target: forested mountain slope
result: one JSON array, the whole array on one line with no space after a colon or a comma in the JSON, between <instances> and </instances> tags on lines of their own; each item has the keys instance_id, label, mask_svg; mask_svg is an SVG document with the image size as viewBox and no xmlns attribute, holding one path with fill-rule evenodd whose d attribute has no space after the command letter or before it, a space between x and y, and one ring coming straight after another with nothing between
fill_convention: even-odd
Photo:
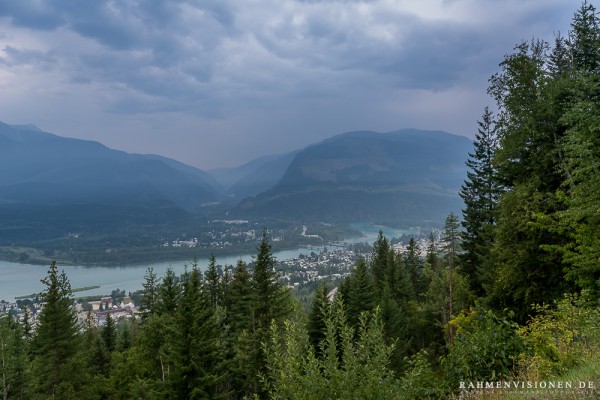
<instances>
[{"instance_id":1,"label":"forested mountain slope","mask_svg":"<svg viewBox=\"0 0 600 400\"><path fill-rule=\"evenodd\" d=\"M406 129L389 133L363 132L351 132L333 137L298 152L280 180L273 188L252 198L245 199L236 210L243 214L284 216L318 218L335 221L378 220L382 219L409 222L421 220L433 220L442 221L447 212L460 210L459 188L466 175L465 161L472 144L468 138L439 131L424 131Z\"/></svg>"}]
</instances>

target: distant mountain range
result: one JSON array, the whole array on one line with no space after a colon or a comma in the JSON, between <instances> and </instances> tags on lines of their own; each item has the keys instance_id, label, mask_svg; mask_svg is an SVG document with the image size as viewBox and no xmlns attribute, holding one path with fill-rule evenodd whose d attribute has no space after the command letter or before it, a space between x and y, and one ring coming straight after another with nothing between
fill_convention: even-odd
<instances>
[{"instance_id":1,"label":"distant mountain range","mask_svg":"<svg viewBox=\"0 0 600 400\"><path fill-rule=\"evenodd\" d=\"M299 151L295 151L282 155L271 155L258 158L238 167L209 170L208 172L225 188L224 194L229 201L238 201L250 196L254 196L271 188L279 182L296 155Z\"/></svg>"},{"instance_id":2,"label":"distant mountain range","mask_svg":"<svg viewBox=\"0 0 600 400\"><path fill-rule=\"evenodd\" d=\"M176 161L159 156L132 154L110 149L97 142L66 138L42 131L32 126L11 126L0 122L0 204L41 204L46 205L86 203L98 203L141 204L151 202L194 212L203 204L218 201L221 189L213 177L205 172Z\"/></svg>"},{"instance_id":3,"label":"distant mountain range","mask_svg":"<svg viewBox=\"0 0 600 400\"><path fill-rule=\"evenodd\" d=\"M231 215L246 217L285 217L339 221L390 221L441 220L450 211L459 211L462 204L457 194L466 173L464 163L473 144L469 139L444 132L421 131L408 129L390 133L354 132L339 135L297 151L282 155L263 157L236 168L214 170L207 172L162 156L133 154L111 149L97 142L66 138L42 131L31 125L16 126L0 123L0 219L5 223L0 232L0 239L18 231L33 235L59 235L85 227L92 229L99 226L108 231L116 225L174 222L188 218L217 204ZM61 229L53 231L50 226L60 221Z\"/></svg>"}]
</instances>

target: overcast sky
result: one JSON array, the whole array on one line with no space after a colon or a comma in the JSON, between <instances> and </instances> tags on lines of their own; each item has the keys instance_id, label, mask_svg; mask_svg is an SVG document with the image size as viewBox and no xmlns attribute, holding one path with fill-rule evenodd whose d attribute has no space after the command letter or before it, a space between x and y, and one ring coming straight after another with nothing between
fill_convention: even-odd
<instances>
[{"instance_id":1,"label":"overcast sky","mask_svg":"<svg viewBox=\"0 0 600 400\"><path fill-rule=\"evenodd\" d=\"M154 153L168 156L204 169L235 166L262 155L284 153L340 133L355 130L391 131L402 128L438 129L473 137L484 106L492 103L486 93L487 81L502 59L518 42L536 37L552 41L556 32L567 34L571 17L580 2L569 0L152 0L91 1L71 0L1 0L0 5L0 121L11 124L32 124L59 135L99 141L109 147L137 153Z\"/></svg>"}]
</instances>

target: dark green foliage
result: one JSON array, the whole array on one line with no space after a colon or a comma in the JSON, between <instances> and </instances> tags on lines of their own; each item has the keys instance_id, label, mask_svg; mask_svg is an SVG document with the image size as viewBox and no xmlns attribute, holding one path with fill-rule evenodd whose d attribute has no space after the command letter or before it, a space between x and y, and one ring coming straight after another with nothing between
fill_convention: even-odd
<instances>
[{"instance_id":1,"label":"dark green foliage","mask_svg":"<svg viewBox=\"0 0 600 400\"><path fill-rule=\"evenodd\" d=\"M453 289L455 269L458 258L458 253L460 246L459 222L457 217L452 213L450 213L445 221L442 240L444 245L445 257L448 268L449 312L449 317L452 318L454 314L454 296ZM453 327L449 325L449 343L451 347L453 344Z\"/></svg>"},{"instance_id":2,"label":"dark green foliage","mask_svg":"<svg viewBox=\"0 0 600 400\"><path fill-rule=\"evenodd\" d=\"M255 294L252 287L251 278L250 274L244 261L238 260L232 279L224 298L224 304L227 314L227 322L233 336L237 335L245 329L252 330L254 325L254 315L253 306Z\"/></svg>"},{"instance_id":3,"label":"dark green foliage","mask_svg":"<svg viewBox=\"0 0 600 400\"><path fill-rule=\"evenodd\" d=\"M115 322L109 311L106 315L106 321L104 326L101 332L101 336L105 346L108 351L111 352L116 349L117 339L117 330Z\"/></svg>"},{"instance_id":4,"label":"dark green foliage","mask_svg":"<svg viewBox=\"0 0 600 400\"><path fill-rule=\"evenodd\" d=\"M528 185L521 185L504 195L499 205L499 223L495 232L497 243L492 252L496 264L493 283L487 288L489 304L497 310L507 308L515 311L517 320L523 322L533 311L533 305L559 298L569 288L564 279L562 258L559 253L546 251L543 246L549 243L559 243L550 232L533 229L531 224L534 220L533 210L539 209L549 204L548 198Z\"/></svg>"},{"instance_id":5,"label":"dark green foliage","mask_svg":"<svg viewBox=\"0 0 600 400\"><path fill-rule=\"evenodd\" d=\"M270 337L270 327L273 322L279 323L289 316L292 310L291 295L288 289L282 286L278 281L278 275L275 269L275 260L271 251L271 246L268 242L266 232L264 232L258 250L250 283L253 291L252 302L252 326L248 330L249 337L241 340L239 350L249 352L244 355L238 354L241 358L246 358L251 361L242 367L248 371L243 374L251 378L244 384L248 388L253 387L258 389L257 373L266 373L267 366L262 344L268 341Z\"/></svg>"},{"instance_id":6,"label":"dark green foliage","mask_svg":"<svg viewBox=\"0 0 600 400\"><path fill-rule=\"evenodd\" d=\"M28 356L28 343L24 338L24 334L22 326L9 315L0 318L0 392L3 399L17 399L22 400L30 398L31 394L31 383L30 364Z\"/></svg>"},{"instance_id":7,"label":"dark green foliage","mask_svg":"<svg viewBox=\"0 0 600 400\"><path fill-rule=\"evenodd\" d=\"M144 277L144 281L143 286L144 289L141 301L140 308L142 315L143 320L147 318L156 312L159 299L159 281L157 277L152 268L148 268Z\"/></svg>"},{"instance_id":8,"label":"dark green foliage","mask_svg":"<svg viewBox=\"0 0 600 400\"><path fill-rule=\"evenodd\" d=\"M492 77L489 91L495 98L499 111L494 123L500 142L493 161L497 169L498 183L507 191L498 199L496 227L493 231L494 244L489 258L491 263L482 263L486 272L481 285L486 289L489 304L498 309L508 307L516 311L519 321L523 321L534 311L531 304L557 299L569 287L564 281L564 259L555 249L569 246L572 241L564 231L556 227L554 220L566 207L560 200L560 191L568 174L565 170L565 150L562 144L566 129L562 116L577 90L571 81L573 66L566 61L580 58L581 63L589 66L593 57L588 48L578 57L578 40L574 36L568 43L558 37L551 57L547 55L548 44L539 40L518 45L514 54L506 56L501 64L501 71ZM583 9L589 8L585 3Z\"/></svg>"},{"instance_id":9,"label":"dark green foliage","mask_svg":"<svg viewBox=\"0 0 600 400\"><path fill-rule=\"evenodd\" d=\"M380 230L377 238L373 245L372 255L370 263L373 283L377 291L380 292L383 288L389 274L390 267L389 266L389 262L390 246L382 231Z\"/></svg>"},{"instance_id":10,"label":"dark green foliage","mask_svg":"<svg viewBox=\"0 0 600 400\"><path fill-rule=\"evenodd\" d=\"M427 245L425 261L433 270L438 269L440 260L439 260L436 240L433 232L430 232Z\"/></svg>"},{"instance_id":11,"label":"dark green foliage","mask_svg":"<svg viewBox=\"0 0 600 400\"><path fill-rule=\"evenodd\" d=\"M209 256L209 262L208 267L205 273L205 281L204 283L210 299L212 305L215 306L221 304L223 295L221 291L221 287L220 282L219 275L217 270L216 259L214 255Z\"/></svg>"},{"instance_id":12,"label":"dark green foliage","mask_svg":"<svg viewBox=\"0 0 600 400\"><path fill-rule=\"evenodd\" d=\"M415 292L415 296L419 295L425 291L425 287L423 265L423 261L420 255L420 249L415 239L411 237L405 254L403 260L408 275Z\"/></svg>"},{"instance_id":13,"label":"dark green foliage","mask_svg":"<svg viewBox=\"0 0 600 400\"><path fill-rule=\"evenodd\" d=\"M399 304L392 296L389 286L385 285L379 303L379 309L381 321L384 329L386 344L395 346L390 356L390 367L397 371L402 368L404 356L408 353L412 341L409 335L409 330L412 314L407 303L402 303L403 308Z\"/></svg>"},{"instance_id":14,"label":"dark green foliage","mask_svg":"<svg viewBox=\"0 0 600 400\"><path fill-rule=\"evenodd\" d=\"M496 207L501 190L493 160L498 145L492 113L487 106L479 123L479 129L474 142L475 151L469 154L469 158L466 163L468 168L467 177L461 189L460 195L465 202L462 225L464 230L461 234L462 240L461 269L469 280L470 288L478 295L484 295L483 282L491 279L488 273L490 252L493 241L493 231L496 221Z\"/></svg>"},{"instance_id":15,"label":"dark green foliage","mask_svg":"<svg viewBox=\"0 0 600 400\"><path fill-rule=\"evenodd\" d=\"M395 299L400 305L416 299L416 290L413 281L413 276L418 285L420 277L422 273L419 266L419 262L412 266L413 270L409 270L408 265L400 254L394 252L393 248L390 248L388 255L388 271L385 284L382 289L385 290L385 285L389 288L391 297ZM379 291L380 296L383 291Z\"/></svg>"},{"instance_id":16,"label":"dark green foliage","mask_svg":"<svg viewBox=\"0 0 600 400\"><path fill-rule=\"evenodd\" d=\"M133 339L131 333L130 322L125 320L123 324L119 324L118 328L117 337L117 351L124 351L131 348ZM134 319L134 324L136 323Z\"/></svg>"},{"instance_id":17,"label":"dark green foliage","mask_svg":"<svg viewBox=\"0 0 600 400\"><path fill-rule=\"evenodd\" d=\"M175 321L175 330L171 339L173 348L174 363L172 381L175 398L190 399L214 398L218 392L218 384L221 378L220 365L222 361L222 352L217 319L214 306L211 301L210 294L202 290L202 284L199 269L195 265L191 272L184 276L182 295L178 305Z\"/></svg>"},{"instance_id":18,"label":"dark green foliage","mask_svg":"<svg viewBox=\"0 0 600 400\"><path fill-rule=\"evenodd\" d=\"M271 340L265 344L269 373L263 376L263 382L271 399L387 399L398 398L398 385L393 372L388 366L391 352L393 348L385 343L383 327L377 311L362 314L356 331L346 320L343 304L339 298L335 306L329 308L325 314L326 333L321 348L322 357L316 358L314 348L310 345L307 331L301 317L286 321L281 329L275 323L272 327Z\"/></svg>"},{"instance_id":19,"label":"dark green foliage","mask_svg":"<svg viewBox=\"0 0 600 400\"><path fill-rule=\"evenodd\" d=\"M254 312L256 324L256 329L268 330L273 319L280 320L291 313L289 291L280 285L278 281L278 275L275 269L275 260L271 251L271 245L269 244L265 232L258 249L251 281L253 289L255 293L255 301Z\"/></svg>"},{"instance_id":20,"label":"dark green foliage","mask_svg":"<svg viewBox=\"0 0 600 400\"><path fill-rule=\"evenodd\" d=\"M52 262L47 277L42 280L46 287L41 296L45 304L39 317L39 323L32 343L34 358L34 372L39 383L39 391L48 396L67 397L69 393L77 393L83 384L84 376L78 360L76 356L79 349L79 339L77 324L71 296L71 289L69 281L64 272L59 273L56 263Z\"/></svg>"},{"instance_id":21,"label":"dark green foliage","mask_svg":"<svg viewBox=\"0 0 600 400\"><path fill-rule=\"evenodd\" d=\"M348 313L348 321L353 326L357 326L362 312L369 312L373 310L376 304L377 299L373 280L366 261L361 257L356 263L354 272L348 282L349 285L347 297Z\"/></svg>"},{"instance_id":22,"label":"dark green foliage","mask_svg":"<svg viewBox=\"0 0 600 400\"><path fill-rule=\"evenodd\" d=\"M477 306L452 320L451 324L455 327L456 331L454 346L450 348L447 356L442 359L442 365L449 379L456 388L459 381L485 381L506 379L513 373L519 356L524 349L525 345L517 333L517 324L511 321L497 316L489 310Z\"/></svg>"},{"instance_id":23,"label":"dark green foliage","mask_svg":"<svg viewBox=\"0 0 600 400\"><path fill-rule=\"evenodd\" d=\"M564 168L567 178L558 194L559 199L567 208L558 212L555 219L547 216L543 221L561 232L565 232L573 241L559 247L569 265L567 269L567 279L577 283L579 287L587 289L596 297L600 295L600 269L598 262L600 255L600 246L598 240L600 236L600 222L598 208L600 201L600 139L597 122L600 121L600 96L596 95L591 96L587 93L598 93L599 79L585 77L578 80L581 94L573 100L572 106L563 115L562 121L569 126L562 141L564 154Z\"/></svg>"},{"instance_id":24,"label":"dark green foliage","mask_svg":"<svg viewBox=\"0 0 600 400\"><path fill-rule=\"evenodd\" d=\"M572 64L575 69L589 72L598 73L600 65L600 21L595 7L586 0L575 13L571 25L571 29L569 33Z\"/></svg>"},{"instance_id":25,"label":"dark green foliage","mask_svg":"<svg viewBox=\"0 0 600 400\"><path fill-rule=\"evenodd\" d=\"M325 319L328 309L331 305L327 296L329 290L326 283L321 283L315 294L311 308L308 317L308 321L307 328L310 342L315 350L316 354L320 355L320 343L325 339L326 326Z\"/></svg>"},{"instance_id":26,"label":"dark green foliage","mask_svg":"<svg viewBox=\"0 0 600 400\"><path fill-rule=\"evenodd\" d=\"M180 294L180 289L178 281L178 277L174 273L173 269L169 267L166 271L165 276L163 277L158 290L158 297L156 301L155 310L156 314L161 315L171 314L176 312Z\"/></svg>"}]
</instances>

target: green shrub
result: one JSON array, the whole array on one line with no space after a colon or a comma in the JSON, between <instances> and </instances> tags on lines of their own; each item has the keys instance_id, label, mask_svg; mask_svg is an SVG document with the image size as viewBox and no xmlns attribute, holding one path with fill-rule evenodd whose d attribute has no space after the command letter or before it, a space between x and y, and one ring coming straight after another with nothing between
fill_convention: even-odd
<instances>
[{"instance_id":1,"label":"green shrub","mask_svg":"<svg viewBox=\"0 0 600 400\"><path fill-rule=\"evenodd\" d=\"M541 379L545 377L559 375L587 360L593 360L600 350L600 314L597 306L586 305L584 301L573 295L569 295L557 303L555 308L551 308L547 305L537 306L535 310L539 313L530 320L528 324L519 328L518 333L522 340L526 343L528 350L520 355L520 367L523 374L532 379Z\"/></svg>"},{"instance_id":2,"label":"green shrub","mask_svg":"<svg viewBox=\"0 0 600 400\"><path fill-rule=\"evenodd\" d=\"M441 365L447 376L451 385L456 385L459 381L496 380L507 377L512 373L516 364L519 354L523 352L524 346L523 340L517 335L517 324L509 320L497 316L489 310L478 305L454 318L449 322L455 327L454 345L450 347L447 355L441 359Z\"/></svg>"}]
</instances>

